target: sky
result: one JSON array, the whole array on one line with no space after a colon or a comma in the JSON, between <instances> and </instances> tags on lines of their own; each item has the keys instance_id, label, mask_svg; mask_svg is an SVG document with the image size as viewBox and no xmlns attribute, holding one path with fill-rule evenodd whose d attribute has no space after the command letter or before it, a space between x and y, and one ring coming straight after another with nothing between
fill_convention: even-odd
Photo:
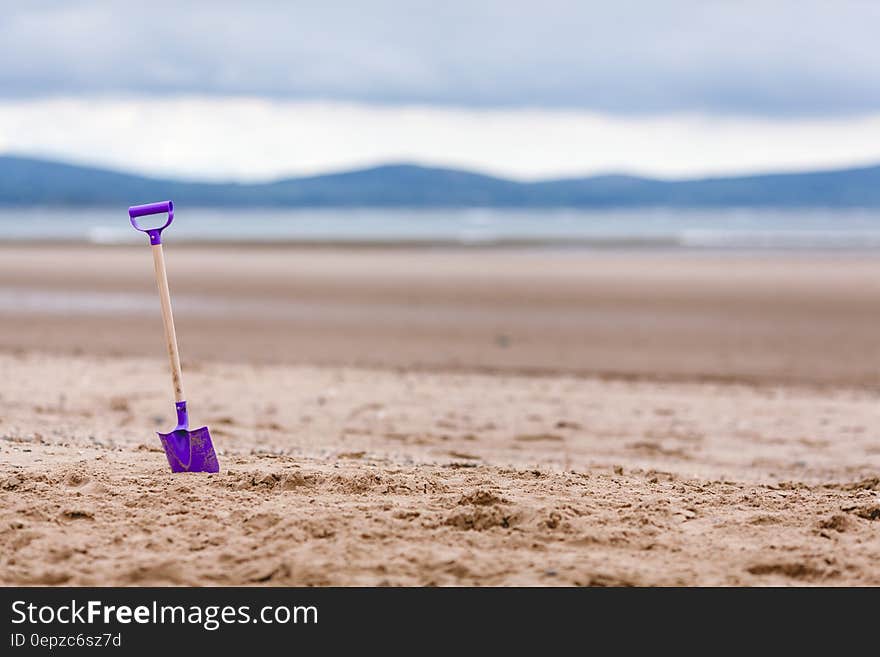
<instances>
[{"instance_id":1,"label":"sky","mask_svg":"<svg viewBox=\"0 0 880 657\"><path fill-rule=\"evenodd\" d=\"M522 179L624 172L671 178L849 166L880 162L880 48L876 35L880 2L671 0L599 2L494 0L265 2L111 2L89 0L0 2L0 153L28 154L158 175L204 179L260 180L401 161L461 167Z\"/></svg>"}]
</instances>

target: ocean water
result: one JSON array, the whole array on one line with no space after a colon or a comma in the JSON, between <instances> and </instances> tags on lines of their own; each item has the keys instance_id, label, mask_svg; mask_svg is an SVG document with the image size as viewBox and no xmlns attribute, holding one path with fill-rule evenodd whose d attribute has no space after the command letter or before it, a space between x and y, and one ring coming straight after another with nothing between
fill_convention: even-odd
<instances>
[{"instance_id":1,"label":"ocean water","mask_svg":"<svg viewBox=\"0 0 880 657\"><path fill-rule=\"evenodd\" d=\"M587 249L756 250L814 250L859 251L880 249L880 209L820 209L796 210L730 209L691 210L665 209L607 210L546 209L532 210L468 208L464 209L227 209L177 207L177 216L170 231L175 241L372 244L439 244L469 246L513 245ZM89 242L99 244L132 244L144 239L131 228L125 208L114 209L51 208L0 208L0 241L39 240Z\"/></svg>"}]
</instances>

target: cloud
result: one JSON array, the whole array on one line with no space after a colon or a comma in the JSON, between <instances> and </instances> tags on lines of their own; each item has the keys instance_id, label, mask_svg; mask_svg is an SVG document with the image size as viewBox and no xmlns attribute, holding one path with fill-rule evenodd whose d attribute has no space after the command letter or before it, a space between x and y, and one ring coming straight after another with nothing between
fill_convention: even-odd
<instances>
[{"instance_id":1,"label":"cloud","mask_svg":"<svg viewBox=\"0 0 880 657\"><path fill-rule=\"evenodd\" d=\"M590 2L573 0L394 1L246 2L214 1L129 3L95 0L15 2L0 0L0 94L8 98L64 94L122 93L235 95L390 104L433 104L468 107L535 107L631 114L686 112L725 114L828 116L880 112L880 63L876 41L880 2L806 0L717 2L700 0Z\"/></svg>"},{"instance_id":2,"label":"cloud","mask_svg":"<svg viewBox=\"0 0 880 657\"><path fill-rule=\"evenodd\" d=\"M706 175L837 167L880 162L880 113L852 118L812 119L784 119L681 114L624 117L585 111L533 109L464 109L416 105L396 106L330 102L307 102L248 97L182 96L172 98L71 96L52 98L0 100L0 153L21 153L106 166L155 175L218 180L262 180L392 162L409 161L466 168L525 180L616 171L675 178Z\"/></svg>"}]
</instances>

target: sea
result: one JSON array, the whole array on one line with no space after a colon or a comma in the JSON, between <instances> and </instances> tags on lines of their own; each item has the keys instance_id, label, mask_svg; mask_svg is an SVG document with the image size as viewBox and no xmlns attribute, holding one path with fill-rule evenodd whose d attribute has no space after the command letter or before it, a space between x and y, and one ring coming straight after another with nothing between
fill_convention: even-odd
<instances>
[{"instance_id":1,"label":"sea","mask_svg":"<svg viewBox=\"0 0 880 657\"><path fill-rule=\"evenodd\" d=\"M177 242L342 245L506 246L515 247L600 250L817 251L859 252L880 250L880 209L675 209L665 208L590 210L576 209L528 209L468 208L458 209L350 208L291 209L259 208L221 209L177 206L175 221L168 234ZM119 244L136 243L143 239L129 224L126 208L0 208L0 241L50 241Z\"/></svg>"}]
</instances>

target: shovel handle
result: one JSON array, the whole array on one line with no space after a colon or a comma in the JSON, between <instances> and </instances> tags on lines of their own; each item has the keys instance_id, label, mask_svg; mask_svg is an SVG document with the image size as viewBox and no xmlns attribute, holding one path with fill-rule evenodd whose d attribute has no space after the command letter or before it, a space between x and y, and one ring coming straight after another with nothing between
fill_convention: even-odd
<instances>
[{"instance_id":1,"label":"shovel handle","mask_svg":"<svg viewBox=\"0 0 880 657\"><path fill-rule=\"evenodd\" d=\"M171 369L175 402L184 402L185 398L182 383L182 374L171 305L170 294L167 278L163 248L161 242L152 244L151 248L153 253L155 271L161 306L166 343Z\"/></svg>"},{"instance_id":2,"label":"shovel handle","mask_svg":"<svg viewBox=\"0 0 880 657\"><path fill-rule=\"evenodd\" d=\"M172 200L158 202L129 207L130 224L137 230L146 233L150 239L151 245L156 245L161 244L161 232L173 222L174 216L174 205ZM155 228L145 228L138 223L137 218L154 214L167 213L167 219L163 226Z\"/></svg>"},{"instance_id":3,"label":"shovel handle","mask_svg":"<svg viewBox=\"0 0 880 657\"><path fill-rule=\"evenodd\" d=\"M182 375L172 311L163 250L161 242L161 232L173 222L174 216L174 203L170 200L129 207L130 222L135 229L145 233L149 236L153 255L156 278L159 292L167 349L170 361L175 402L184 402L185 398L182 384ZM145 228L138 223L137 218L161 213L167 213L167 219L163 225L155 228Z\"/></svg>"}]
</instances>

